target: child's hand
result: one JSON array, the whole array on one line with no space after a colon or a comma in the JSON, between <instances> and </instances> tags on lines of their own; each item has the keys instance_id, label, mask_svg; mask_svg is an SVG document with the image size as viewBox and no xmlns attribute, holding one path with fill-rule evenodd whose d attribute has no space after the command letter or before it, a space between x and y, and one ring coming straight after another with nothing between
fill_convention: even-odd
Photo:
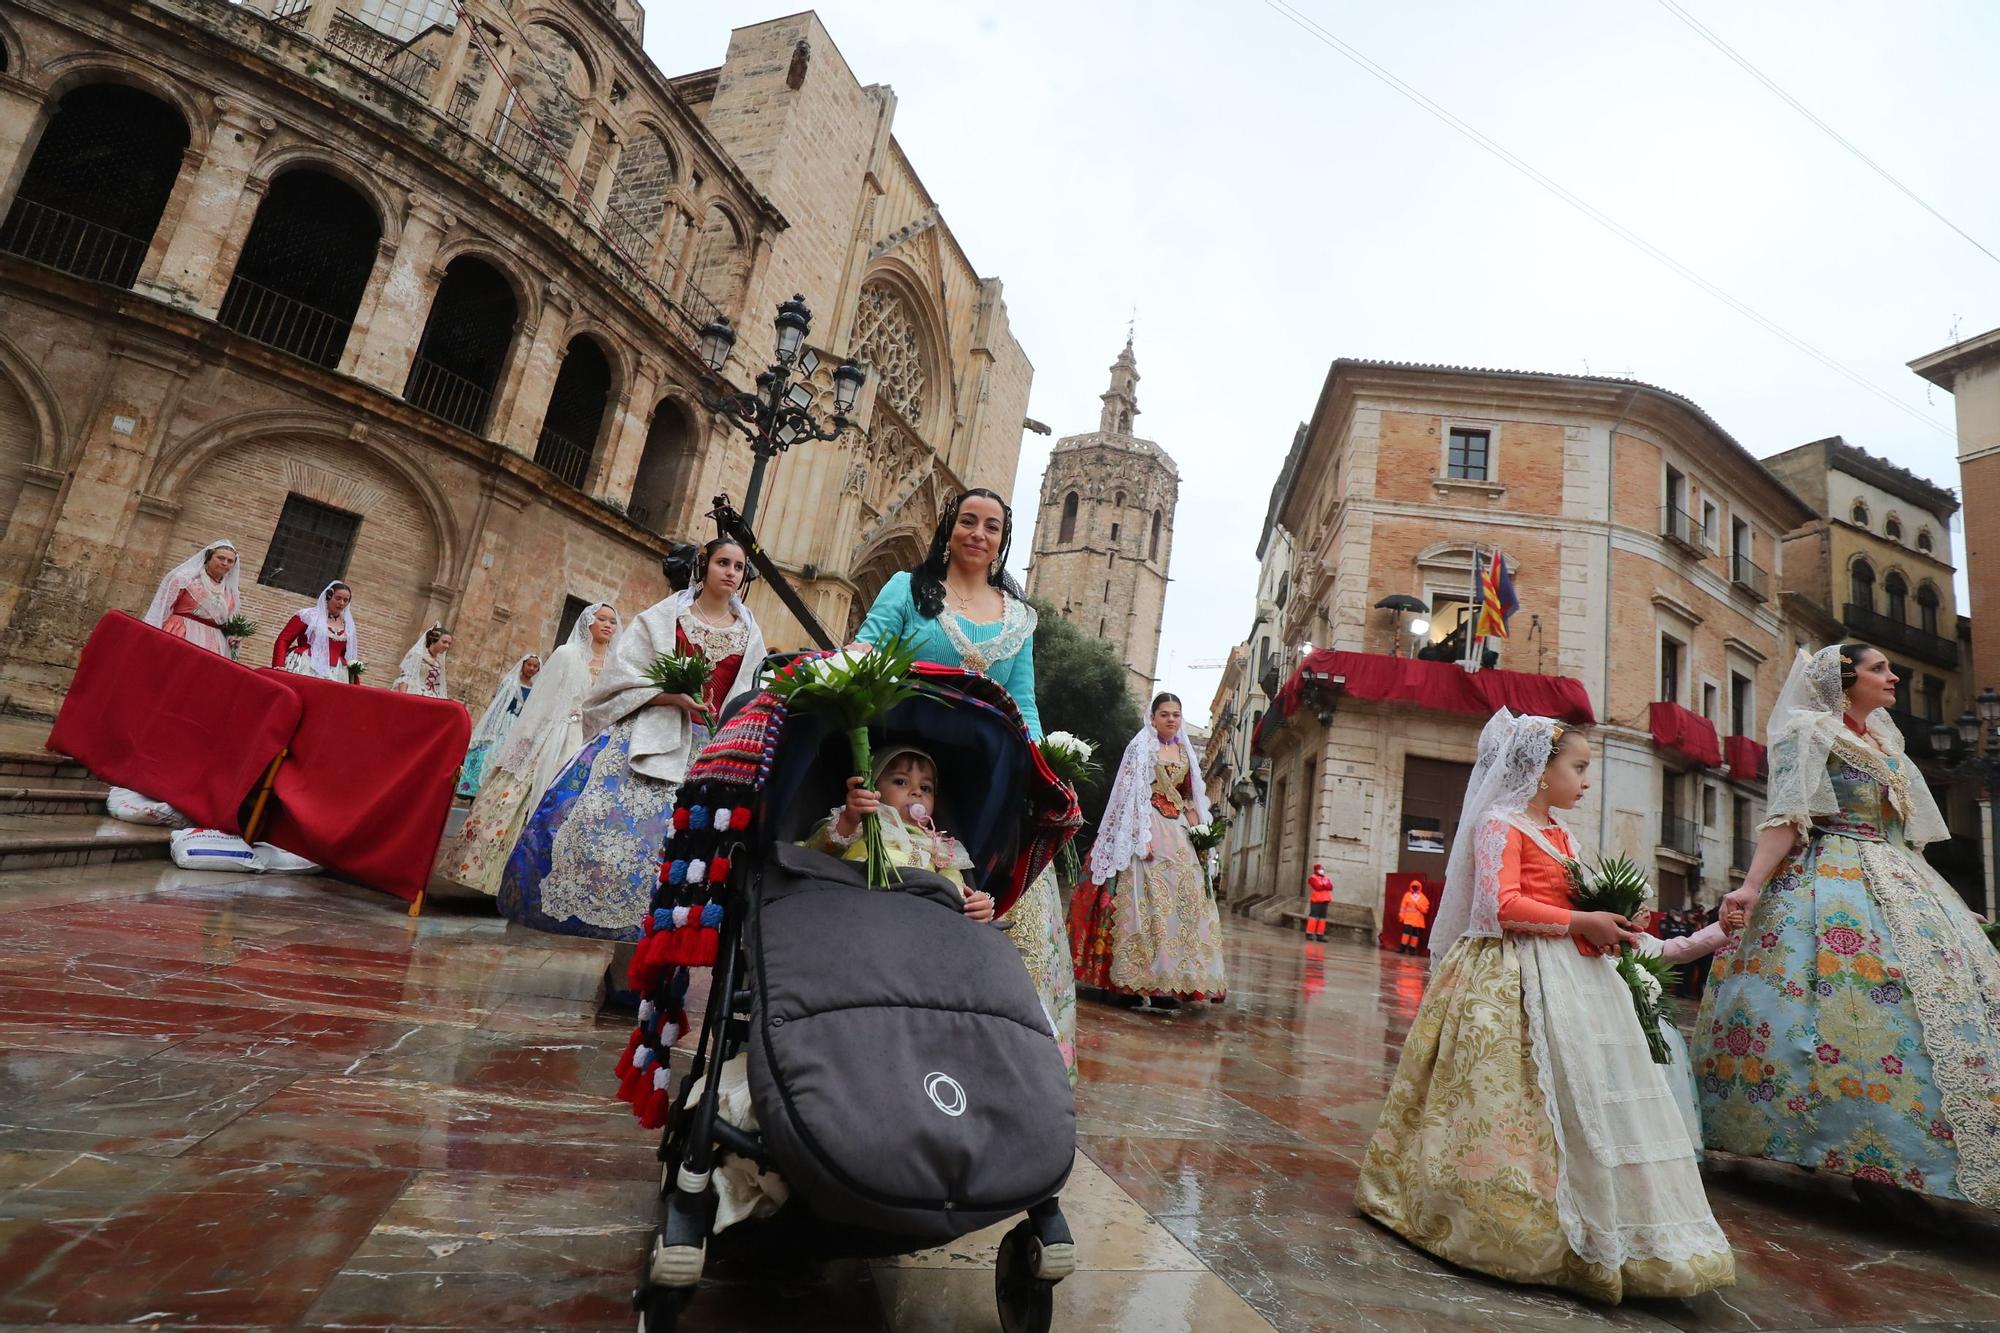
<instances>
[{"instance_id":1,"label":"child's hand","mask_svg":"<svg viewBox=\"0 0 2000 1333\"><path fill-rule=\"evenodd\" d=\"M1747 923L1748 913L1739 905L1725 903L1719 920L1726 933L1732 936L1739 932Z\"/></svg>"},{"instance_id":2,"label":"child's hand","mask_svg":"<svg viewBox=\"0 0 2000 1333\"><path fill-rule=\"evenodd\" d=\"M1571 935L1593 946L1599 954L1616 955L1623 945L1634 941L1636 929L1628 919L1615 913L1603 911L1572 912L1570 927Z\"/></svg>"},{"instance_id":3,"label":"child's hand","mask_svg":"<svg viewBox=\"0 0 2000 1333\"><path fill-rule=\"evenodd\" d=\"M969 889L965 891L964 906L965 915L972 920L983 923L992 921L995 914L995 902L992 896L982 891Z\"/></svg>"},{"instance_id":4,"label":"child's hand","mask_svg":"<svg viewBox=\"0 0 2000 1333\"><path fill-rule=\"evenodd\" d=\"M866 778L857 775L848 778L846 799L836 822L836 830L840 837L851 840L859 830L865 817L870 814L878 812L881 804L879 794L866 786Z\"/></svg>"},{"instance_id":5,"label":"child's hand","mask_svg":"<svg viewBox=\"0 0 2000 1333\"><path fill-rule=\"evenodd\" d=\"M1749 913L1754 910L1761 896L1761 887L1745 884L1727 894L1722 901L1720 915L1726 932L1733 935L1747 923ZM1736 925L1732 927L1729 923L1733 916L1736 920Z\"/></svg>"}]
</instances>

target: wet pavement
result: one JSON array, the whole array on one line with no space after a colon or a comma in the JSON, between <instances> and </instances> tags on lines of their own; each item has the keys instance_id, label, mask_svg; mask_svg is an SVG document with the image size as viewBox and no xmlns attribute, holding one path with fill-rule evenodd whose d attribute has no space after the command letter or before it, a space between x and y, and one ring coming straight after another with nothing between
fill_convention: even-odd
<instances>
[{"instance_id":1,"label":"wet pavement","mask_svg":"<svg viewBox=\"0 0 2000 1333\"><path fill-rule=\"evenodd\" d=\"M649 1136L606 1094L628 1027L592 1012L608 946L524 932L475 907L435 906L413 921L396 901L324 880L203 875L146 863L0 874L0 1325L37 1327L631 1328L628 1298L647 1240L658 1174ZM1738 1247L1740 1286L1699 1300L1596 1307L1451 1271L1354 1215L1353 1177L1423 983L1422 965L1343 940L1310 945L1293 933L1229 922L1230 1003L1168 1014L1082 1006L1079 1166L1063 1198L1078 1239L1079 1272L1059 1288L1057 1328L1159 1330L1964 1328L2000 1328L2000 1229L1981 1215L1856 1201L1845 1185L1732 1164L1710 1164L1716 1212ZM682 1326L693 1329L993 1329L992 1232L903 1260L810 1267L778 1257L720 1264Z\"/></svg>"}]
</instances>

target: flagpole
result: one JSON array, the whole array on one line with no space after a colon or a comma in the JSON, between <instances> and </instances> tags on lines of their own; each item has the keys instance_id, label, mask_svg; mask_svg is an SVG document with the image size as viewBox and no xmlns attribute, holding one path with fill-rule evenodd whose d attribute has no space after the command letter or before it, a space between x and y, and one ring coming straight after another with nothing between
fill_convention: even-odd
<instances>
[{"instance_id":1,"label":"flagpole","mask_svg":"<svg viewBox=\"0 0 2000 1333\"><path fill-rule=\"evenodd\" d=\"M1470 613L1465 624L1465 645L1461 663L1462 669L1469 671L1476 670L1476 657L1473 647L1482 605L1484 586L1480 544L1475 543L1473 547L1472 580L1473 585Z\"/></svg>"}]
</instances>

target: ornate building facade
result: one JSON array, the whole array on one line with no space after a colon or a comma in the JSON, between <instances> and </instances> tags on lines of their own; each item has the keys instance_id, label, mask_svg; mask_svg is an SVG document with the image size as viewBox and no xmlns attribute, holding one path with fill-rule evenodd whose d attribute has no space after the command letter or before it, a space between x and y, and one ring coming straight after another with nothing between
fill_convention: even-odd
<instances>
[{"instance_id":1,"label":"ornate building facade","mask_svg":"<svg viewBox=\"0 0 2000 1333\"><path fill-rule=\"evenodd\" d=\"M850 353L871 366L853 432L775 461L757 527L836 633L926 540L942 494L974 481L1011 493L1032 367L1010 334L999 282L973 269L893 136L894 93L859 83L811 12L735 31L720 67L670 80L642 52L643 14L633 0L463 1L20 0L0 10L0 708L46 713L58 704L88 630L105 608L143 609L161 572L207 541L228 536L242 552L245 611L261 626L246 658L330 577L353 584L365 658L390 662L433 619L455 628L454 692L478 698L522 651L547 650L578 606L609 599L630 615L666 591L657 562L673 539L702 539L711 495L742 495L751 457L740 437L701 405L716 386L697 355L699 329L720 313L744 330L723 377L745 389L770 355L770 314L796 291L818 311L809 343L827 371ZM804 641L775 600L752 590L774 648Z\"/></svg>"},{"instance_id":2,"label":"ornate building facade","mask_svg":"<svg viewBox=\"0 0 2000 1333\"><path fill-rule=\"evenodd\" d=\"M1153 692L1170 559L1179 474L1171 458L1154 442L1134 436L1139 376L1130 339L1113 365L1097 431L1060 439L1053 449L1042 482L1027 589L1085 632L1109 642L1126 666L1128 688L1143 711Z\"/></svg>"}]
</instances>

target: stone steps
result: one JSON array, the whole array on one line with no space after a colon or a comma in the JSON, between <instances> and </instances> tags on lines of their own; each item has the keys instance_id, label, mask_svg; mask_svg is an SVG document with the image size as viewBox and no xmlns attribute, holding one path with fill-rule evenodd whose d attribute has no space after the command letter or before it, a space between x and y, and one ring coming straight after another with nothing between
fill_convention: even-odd
<instances>
[{"instance_id":1,"label":"stone steps","mask_svg":"<svg viewBox=\"0 0 2000 1333\"><path fill-rule=\"evenodd\" d=\"M105 864L125 861L166 859L169 855L171 830L125 823L97 814L61 813L0 814L0 872Z\"/></svg>"},{"instance_id":2,"label":"stone steps","mask_svg":"<svg viewBox=\"0 0 2000 1333\"><path fill-rule=\"evenodd\" d=\"M0 788L53 788L94 789L101 798L105 785L83 766L67 757L44 750L16 745L0 745Z\"/></svg>"},{"instance_id":3,"label":"stone steps","mask_svg":"<svg viewBox=\"0 0 2000 1333\"><path fill-rule=\"evenodd\" d=\"M101 785L72 787L33 785L15 785L12 780L0 779L0 815L82 815L103 816L107 789Z\"/></svg>"}]
</instances>

